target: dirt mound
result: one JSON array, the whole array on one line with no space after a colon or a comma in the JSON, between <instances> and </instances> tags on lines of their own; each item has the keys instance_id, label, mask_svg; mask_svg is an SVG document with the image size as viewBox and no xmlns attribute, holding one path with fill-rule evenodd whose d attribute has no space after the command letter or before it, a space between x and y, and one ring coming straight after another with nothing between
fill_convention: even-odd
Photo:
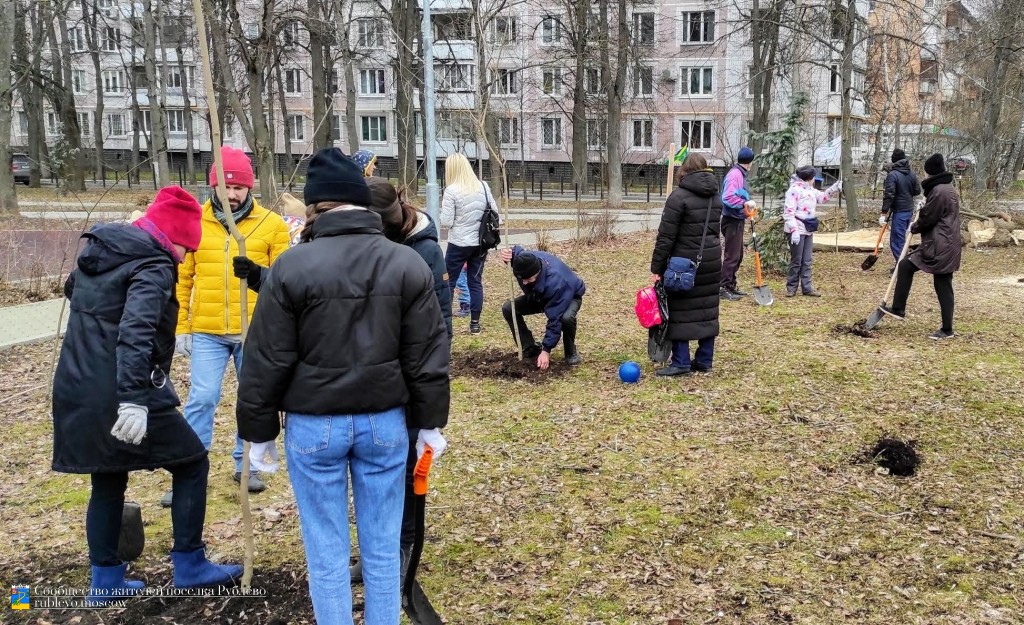
<instances>
[{"instance_id":1,"label":"dirt mound","mask_svg":"<svg viewBox=\"0 0 1024 625\"><path fill-rule=\"evenodd\" d=\"M883 437L859 456L859 461L874 463L888 470L891 475L905 477L914 475L921 462L921 458L915 450L916 442L912 440L908 441L887 437Z\"/></svg>"},{"instance_id":2,"label":"dirt mound","mask_svg":"<svg viewBox=\"0 0 1024 625\"><path fill-rule=\"evenodd\" d=\"M873 331L866 328L866 320L861 320L850 326L843 324L838 324L833 327L832 333L837 335L842 334L848 334L858 336L864 338L876 338L878 334Z\"/></svg>"},{"instance_id":3,"label":"dirt mound","mask_svg":"<svg viewBox=\"0 0 1024 625\"><path fill-rule=\"evenodd\" d=\"M549 369L545 371L538 370L535 359L518 360L516 352L491 349L482 351L457 352L452 355L451 370L453 377L473 377L506 380L525 380L531 382L543 382L565 375L570 369L563 361L560 354L552 355Z\"/></svg>"}]
</instances>

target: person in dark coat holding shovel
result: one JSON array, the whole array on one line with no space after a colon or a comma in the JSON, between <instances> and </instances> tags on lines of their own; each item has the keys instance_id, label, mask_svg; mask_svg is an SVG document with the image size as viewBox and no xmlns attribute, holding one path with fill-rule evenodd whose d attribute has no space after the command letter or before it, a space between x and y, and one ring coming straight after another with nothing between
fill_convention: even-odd
<instances>
[{"instance_id":1,"label":"person in dark coat holding shovel","mask_svg":"<svg viewBox=\"0 0 1024 625\"><path fill-rule=\"evenodd\" d=\"M921 244L907 255L897 266L897 278L892 305L888 307L882 306L882 312L901 320L905 317L905 309L915 273L919 271L932 274L934 287L940 306L942 326L930 335L931 339L940 340L954 337L953 323L954 303L953 274L960 269L962 244L959 195L953 183L954 175L945 170L943 155L935 153L925 161L925 170L928 176L921 184L925 197L925 203L916 221L910 228L912 234L921 234Z\"/></svg>"},{"instance_id":2,"label":"person in dark coat holding shovel","mask_svg":"<svg viewBox=\"0 0 1024 625\"><path fill-rule=\"evenodd\" d=\"M691 153L680 168L678 185L666 201L651 261L652 278L655 282L662 279L672 257L683 257L695 262L701 257L692 289L683 292L668 291L669 314L667 338L672 341L672 358L668 366L655 372L660 376L675 376L710 372L712 368L715 340L719 333L719 291L722 268L722 253L720 240L722 203L717 179L702 155ZM698 342L695 358L691 359L689 340Z\"/></svg>"},{"instance_id":3,"label":"person in dark coat holding shovel","mask_svg":"<svg viewBox=\"0 0 1024 625\"><path fill-rule=\"evenodd\" d=\"M242 566L213 564L206 559L202 533L204 527L209 464L205 447L177 408L181 404L170 377L179 305L175 293L177 270L186 252L197 249L201 236L201 208L197 201L180 187L162 188L144 215L131 224L99 224L82 237L87 241L64 288L70 303L70 316L54 379L53 392L54 443L52 468L58 472L90 474L92 487L86 519L86 532L92 571L89 599L99 606L116 597L137 594L145 584L125 578L127 564L118 559L117 551L129 471L163 468L172 473L175 496L172 503L174 584L177 588L231 584L242 575Z\"/></svg>"}]
</instances>

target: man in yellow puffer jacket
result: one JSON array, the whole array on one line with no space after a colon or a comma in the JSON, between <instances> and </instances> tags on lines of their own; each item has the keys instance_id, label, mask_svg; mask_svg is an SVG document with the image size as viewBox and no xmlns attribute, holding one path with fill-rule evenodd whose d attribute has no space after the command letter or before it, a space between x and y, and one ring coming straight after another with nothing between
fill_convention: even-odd
<instances>
[{"instance_id":1,"label":"man in yellow puffer jacket","mask_svg":"<svg viewBox=\"0 0 1024 625\"><path fill-rule=\"evenodd\" d=\"M191 387L184 411L185 417L207 449L212 446L214 413L221 397L223 378L229 359L233 360L237 374L242 358L240 289L239 280L233 276L233 259L238 253L237 244L228 231L224 214L216 195L203 206L201 241L198 250L187 254L179 272L177 291L180 309L177 331L177 351L191 359L190 376ZM289 247L289 229L281 216L258 205L252 196L254 173L248 156L240 150L224 147L222 151L226 184L231 210L239 230L246 240L246 256L259 266L268 267ZM243 442L236 436L234 480L240 481ZM248 485L250 492L260 492L266 487L257 474L253 474ZM252 317L257 295L251 291L248 295L248 318ZM168 507L171 503L172 495L169 491L160 502ZM218 183L212 167L209 177L211 187Z\"/></svg>"}]
</instances>

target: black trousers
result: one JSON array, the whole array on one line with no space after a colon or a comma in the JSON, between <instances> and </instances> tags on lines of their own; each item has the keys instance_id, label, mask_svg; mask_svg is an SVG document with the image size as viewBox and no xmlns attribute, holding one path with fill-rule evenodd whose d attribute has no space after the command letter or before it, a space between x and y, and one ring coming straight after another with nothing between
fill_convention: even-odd
<instances>
[{"instance_id":1,"label":"black trousers","mask_svg":"<svg viewBox=\"0 0 1024 625\"><path fill-rule=\"evenodd\" d=\"M115 566L121 563L117 556L117 550L121 527L122 514L129 474L125 472L91 474L92 490L87 512L86 531L91 564L95 566ZM173 551L191 551L203 547L202 535L205 517L209 461L205 456L199 460L165 468L172 474L174 494L171 511L173 530Z\"/></svg>"},{"instance_id":2,"label":"black trousers","mask_svg":"<svg viewBox=\"0 0 1024 625\"><path fill-rule=\"evenodd\" d=\"M940 307L943 331L953 332L954 299L953 278L952 272L945 274L933 274L933 283ZM897 265L897 276L892 305L892 310L898 314L904 314L912 285L915 272L921 270L909 259L905 258Z\"/></svg>"},{"instance_id":3,"label":"black trousers","mask_svg":"<svg viewBox=\"0 0 1024 625\"><path fill-rule=\"evenodd\" d=\"M728 217L722 217L721 228L723 247L723 262L721 276L721 288L732 290L737 289L737 280L736 275L744 257L743 232L745 221Z\"/></svg>"},{"instance_id":4,"label":"black trousers","mask_svg":"<svg viewBox=\"0 0 1024 625\"><path fill-rule=\"evenodd\" d=\"M544 305L523 295L515 298L515 322L518 327L521 343L524 349L535 344L535 339L525 321L525 315L544 314ZM577 315L582 303L582 298L575 298L569 305L562 317L562 338L566 357L576 353ZM506 321L515 337L515 326L513 326L512 302L507 300L501 308Z\"/></svg>"}]
</instances>

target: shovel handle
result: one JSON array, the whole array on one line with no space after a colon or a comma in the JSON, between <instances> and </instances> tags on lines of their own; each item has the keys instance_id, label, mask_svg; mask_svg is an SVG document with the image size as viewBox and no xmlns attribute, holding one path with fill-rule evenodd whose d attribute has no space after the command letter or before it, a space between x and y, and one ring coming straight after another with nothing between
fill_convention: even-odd
<instances>
[{"instance_id":1,"label":"shovel handle","mask_svg":"<svg viewBox=\"0 0 1024 625\"><path fill-rule=\"evenodd\" d=\"M877 256L879 252L880 246L885 232L886 232L888 225L889 221L886 221L880 230L874 251L873 255Z\"/></svg>"},{"instance_id":2,"label":"shovel handle","mask_svg":"<svg viewBox=\"0 0 1024 625\"><path fill-rule=\"evenodd\" d=\"M422 456L418 459L413 472L413 492L417 495L426 495L428 488L428 477L432 462L433 450L428 444L425 449Z\"/></svg>"},{"instance_id":3,"label":"shovel handle","mask_svg":"<svg viewBox=\"0 0 1024 625\"><path fill-rule=\"evenodd\" d=\"M763 285L762 267L759 252L755 250L753 253L755 262L756 282L756 287L761 288Z\"/></svg>"}]
</instances>

